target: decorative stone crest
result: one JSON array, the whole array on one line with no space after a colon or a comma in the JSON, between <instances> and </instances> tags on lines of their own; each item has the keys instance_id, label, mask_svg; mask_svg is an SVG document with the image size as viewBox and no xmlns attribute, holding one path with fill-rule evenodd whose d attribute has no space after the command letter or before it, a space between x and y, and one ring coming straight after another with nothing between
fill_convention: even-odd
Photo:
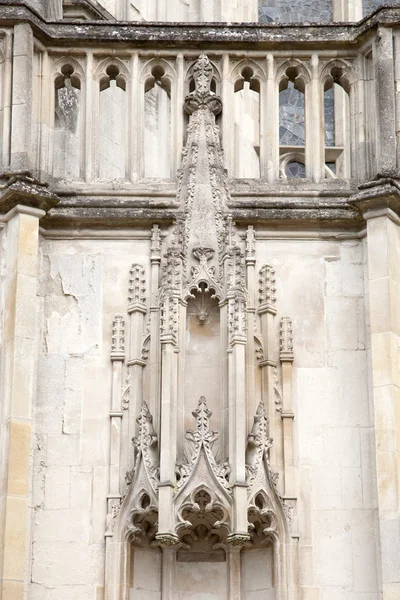
<instances>
[{"instance_id":1,"label":"decorative stone crest","mask_svg":"<svg viewBox=\"0 0 400 600\"><path fill-rule=\"evenodd\" d=\"M188 95L185 100L185 108L189 115L198 110L206 108L216 114L222 111L222 103L220 98L211 92L211 85L213 74L213 67L208 57L204 53L200 55L193 68L193 76L195 83L195 91Z\"/></svg>"},{"instance_id":2,"label":"decorative stone crest","mask_svg":"<svg viewBox=\"0 0 400 600\"><path fill-rule=\"evenodd\" d=\"M118 359L123 360L125 353L125 321L122 315L116 315L116 316L113 322L112 331L112 336L111 359L113 360Z\"/></svg>"},{"instance_id":3,"label":"decorative stone crest","mask_svg":"<svg viewBox=\"0 0 400 600\"><path fill-rule=\"evenodd\" d=\"M129 306L128 311L129 312L140 309L145 311L146 295L146 281L144 268L140 265L136 264L133 264L130 270L129 288L128 295Z\"/></svg>"},{"instance_id":4,"label":"decorative stone crest","mask_svg":"<svg viewBox=\"0 0 400 600\"><path fill-rule=\"evenodd\" d=\"M196 410L192 413L196 420L196 430L187 430L185 438L194 444L191 458L188 464L177 464L177 488L180 489L184 487L194 471L200 456L201 451L204 450L207 461L214 475L222 487L228 490L229 486L228 477L231 469L227 463L217 463L212 450L213 444L218 440L219 436L218 432L210 429L209 421L212 414L207 405L206 399L203 395L199 400Z\"/></svg>"},{"instance_id":5,"label":"decorative stone crest","mask_svg":"<svg viewBox=\"0 0 400 600\"><path fill-rule=\"evenodd\" d=\"M181 547L185 550L194 550L200 553L224 548L230 528L228 511L211 490L201 489L196 491L183 503L178 512L178 524L176 530L181 542Z\"/></svg>"},{"instance_id":6,"label":"decorative stone crest","mask_svg":"<svg viewBox=\"0 0 400 600\"><path fill-rule=\"evenodd\" d=\"M275 276L275 271L271 265L265 265L260 269L259 278L259 313L267 312L271 312L272 314L276 314L276 299Z\"/></svg>"}]
</instances>

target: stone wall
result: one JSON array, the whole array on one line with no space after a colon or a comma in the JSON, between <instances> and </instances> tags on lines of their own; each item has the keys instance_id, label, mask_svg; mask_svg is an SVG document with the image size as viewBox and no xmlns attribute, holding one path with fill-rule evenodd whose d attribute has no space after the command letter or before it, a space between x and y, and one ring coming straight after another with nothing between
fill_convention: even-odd
<instances>
[{"instance_id":1,"label":"stone wall","mask_svg":"<svg viewBox=\"0 0 400 600\"><path fill-rule=\"evenodd\" d=\"M378 591L375 525L377 503L373 477L373 419L368 390L365 320L363 244L357 241L342 242L294 240L289 236L286 240L261 242L257 245L258 264L271 263L275 268L279 314L292 314L295 344L294 389L297 448L295 461L299 493L299 511L301 580L305 595L319 588L323 598L339 594L345 588L353 600L378 599ZM109 358L111 325L114 314L125 310L127 278L132 260L147 265L149 241L98 240L82 239L81 241L43 240L41 245L40 292L42 311L41 354L36 407L34 518L30 600L94 600L102 588L104 575L104 539L109 466L109 424L111 373ZM190 592L190 584L185 577L185 590Z\"/></svg>"}]
</instances>

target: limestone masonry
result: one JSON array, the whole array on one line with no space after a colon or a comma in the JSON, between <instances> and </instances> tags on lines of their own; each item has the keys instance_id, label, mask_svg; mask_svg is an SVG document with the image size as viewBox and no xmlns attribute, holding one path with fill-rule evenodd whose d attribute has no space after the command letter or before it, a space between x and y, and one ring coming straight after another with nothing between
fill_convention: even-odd
<instances>
[{"instance_id":1,"label":"limestone masonry","mask_svg":"<svg viewBox=\"0 0 400 600\"><path fill-rule=\"evenodd\" d=\"M0 600L400 600L400 3L366 0L0 0Z\"/></svg>"}]
</instances>

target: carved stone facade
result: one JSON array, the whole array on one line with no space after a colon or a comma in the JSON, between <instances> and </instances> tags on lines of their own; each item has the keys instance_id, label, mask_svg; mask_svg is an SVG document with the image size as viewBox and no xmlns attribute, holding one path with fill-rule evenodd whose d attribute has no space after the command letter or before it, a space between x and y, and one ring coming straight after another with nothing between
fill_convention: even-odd
<instances>
[{"instance_id":1,"label":"carved stone facade","mask_svg":"<svg viewBox=\"0 0 400 600\"><path fill-rule=\"evenodd\" d=\"M0 4L0 163L0 325L1 355L0 600L392 600L400 598L399 348L400 150L396 121L400 111L398 76L400 9L387 6L362 22L362 0L294 3L288 17L288 2L201 1L32 1ZM295 24L295 10L325 24ZM292 23L281 26L254 23L259 13L261 20Z\"/></svg>"}]
</instances>

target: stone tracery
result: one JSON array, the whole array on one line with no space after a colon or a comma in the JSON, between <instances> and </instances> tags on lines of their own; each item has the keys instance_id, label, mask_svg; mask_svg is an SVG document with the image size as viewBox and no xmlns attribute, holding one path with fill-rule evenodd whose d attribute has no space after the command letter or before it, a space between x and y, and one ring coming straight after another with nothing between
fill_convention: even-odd
<instances>
[{"instance_id":1,"label":"stone tracery","mask_svg":"<svg viewBox=\"0 0 400 600\"><path fill-rule=\"evenodd\" d=\"M277 483L278 474L271 471L273 441L270 436L271 422L274 435L283 436L281 421L284 407L277 366L270 353L279 354L279 337L273 342L269 331L277 311L274 269L267 264L260 269L259 317L261 326L248 327L249 307L257 296L247 288L249 274L256 261L256 236L253 228L247 231L245 247L227 210L230 197L214 115L221 110L221 101L211 90L213 68L206 55L201 55L193 70L195 88L186 99L185 106L191 116L179 179L179 198L182 210L163 251L159 227L153 226L151 241L152 269L161 264L160 285L151 292L157 304L158 331L150 324L146 333L144 316L147 310L146 276L144 266L134 264L131 269L129 289L129 310L132 326L142 328L133 335L151 361L154 344L160 344L161 357L160 386L160 408L157 434L142 388L138 388L136 380L147 367L145 361L132 355L127 368L130 375L128 393L130 416L140 399L141 405L137 417L138 429L133 441L134 451L127 489L114 516L114 536L122 532L136 547L161 548L165 562L173 555L177 561L226 560L226 552L261 548L264 543L272 545L281 569L281 586L289 585L285 574L290 571L286 555L280 548L290 544L289 529L295 502L288 508ZM223 399L219 388L211 394L212 411L205 397L208 393L202 381L198 387L205 390L192 414L196 421L196 429L182 430L192 399L182 395L178 380L185 368L183 360L186 346L183 327L201 327L207 336L212 311L219 315L219 334L206 343L218 344L221 359L228 348L228 363L221 362L220 382L227 386L227 400ZM267 368L272 384L271 393L261 397L245 448L246 424L243 418L246 359L245 348L254 331L259 345L253 349L259 360L258 370ZM291 360L293 348L291 320L281 319L281 360ZM195 325L188 320L187 308L190 304L197 315ZM217 423L222 436L210 424ZM195 335L195 330L189 329L187 335Z\"/></svg>"}]
</instances>

